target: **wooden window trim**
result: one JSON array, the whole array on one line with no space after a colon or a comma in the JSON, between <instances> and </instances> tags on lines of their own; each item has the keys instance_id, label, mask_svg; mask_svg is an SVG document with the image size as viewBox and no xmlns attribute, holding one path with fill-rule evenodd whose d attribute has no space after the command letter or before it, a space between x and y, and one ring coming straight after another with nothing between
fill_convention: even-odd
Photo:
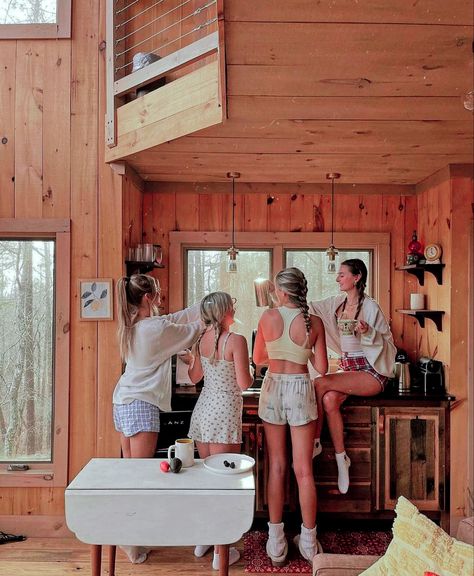
<instances>
[{"instance_id":1,"label":"wooden window trim","mask_svg":"<svg viewBox=\"0 0 474 576\"><path fill-rule=\"evenodd\" d=\"M69 383L70 325L70 221L57 219L0 219L0 238L7 239L50 238L56 241L55 269L55 313L54 396L54 428L52 432L53 454L51 463L27 463L31 468L25 472L9 472L5 463L0 463L0 486L32 486L63 487L67 485L68 475L68 440Z\"/></svg>"},{"instance_id":2,"label":"wooden window trim","mask_svg":"<svg viewBox=\"0 0 474 576\"><path fill-rule=\"evenodd\" d=\"M0 39L37 39L60 38L71 38L71 0L57 0L57 19L56 23L11 24L0 24Z\"/></svg>"},{"instance_id":3,"label":"wooden window trim","mask_svg":"<svg viewBox=\"0 0 474 576\"><path fill-rule=\"evenodd\" d=\"M373 273L373 296L379 304L386 317L390 319L390 277L391 273L390 258L390 233L367 233L334 233L334 243L340 249L364 249L371 250L373 255L372 267ZM170 266L169 285L173 287L169 295L169 301L170 311L180 310L184 305L185 265L184 253L187 248L228 248L231 244L231 232L170 232L170 247L169 258ZM237 248L272 249L271 274L283 268L284 254L285 249L325 249L330 243L330 233L292 232L279 233L265 232L238 232L236 239Z\"/></svg>"}]
</instances>

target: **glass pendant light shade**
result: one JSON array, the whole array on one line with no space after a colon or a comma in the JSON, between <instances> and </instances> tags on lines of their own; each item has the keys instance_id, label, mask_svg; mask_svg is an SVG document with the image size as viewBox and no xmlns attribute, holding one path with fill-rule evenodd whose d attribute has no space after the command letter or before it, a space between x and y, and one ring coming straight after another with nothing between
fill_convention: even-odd
<instances>
[{"instance_id":1,"label":"glass pendant light shade","mask_svg":"<svg viewBox=\"0 0 474 576\"><path fill-rule=\"evenodd\" d=\"M227 269L228 273L237 273L237 260L238 250L235 246L235 179L240 177L240 172L228 172L227 177L232 179L232 245L227 251L228 256Z\"/></svg>"},{"instance_id":2,"label":"glass pendant light shade","mask_svg":"<svg viewBox=\"0 0 474 576\"><path fill-rule=\"evenodd\" d=\"M335 203L334 192L334 180L340 178L341 174L339 173L329 173L325 175L327 179L331 180L331 241L329 246L326 252L327 262L327 273L331 274L335 274L338 268L339 252L334 244L334 207Z\"/></svg>"}]
</instances>

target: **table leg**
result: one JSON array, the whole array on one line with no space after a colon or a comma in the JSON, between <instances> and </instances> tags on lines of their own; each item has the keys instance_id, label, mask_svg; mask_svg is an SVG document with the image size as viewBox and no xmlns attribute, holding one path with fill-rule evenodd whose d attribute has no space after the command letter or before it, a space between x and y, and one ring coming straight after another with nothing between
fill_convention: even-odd
<instances>
[{"instance_id":1,"label":"table leg","mask_svg":"<svg viewBox=\"0 0 474 576\"><path fill-rule=\"evenodd\" d=\"M101 572L101 559L102 545L91 545L91 572L92 576L100 576Z\"/></svg>"},{"instance_id":2,"label":"table leg","mask_svg":"<svg viewBox=\"0 0 474 576\"><path fill-rule=\"evenodd\" d=\"M229 562L229 545L219 545L219 576L228 576Z\"/></svg>"},{"instance_id":3,"label":"table leg","mask_svg":"<svg viewBox=\"0 0 474 576\"><path fill-rule=\"evenodd\" d=\"M115 576L115 568L116 550L116 546L109 546L109 576Z\"/></svg>"}]
</instances>

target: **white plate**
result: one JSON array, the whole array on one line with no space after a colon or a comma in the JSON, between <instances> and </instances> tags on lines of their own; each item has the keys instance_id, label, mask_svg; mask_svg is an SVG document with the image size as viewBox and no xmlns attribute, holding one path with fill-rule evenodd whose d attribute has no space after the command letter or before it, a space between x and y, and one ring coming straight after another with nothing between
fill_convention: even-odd
<instances>
[{"instance_id":1,"label":"white plate","mask_svg":"<svg viewBox=\"0 0 474 576\"><path fill-rule=\"evenodd\" d=\"M251 457L244 454L226 453L212 455L204 459L203 463L206 468L214 473L225 474L238 474L246 472L252 469L255 464L255 460ZM224 461L231 463L235 463L235 469L225 465Z\"/></svg>"}]
</instances>

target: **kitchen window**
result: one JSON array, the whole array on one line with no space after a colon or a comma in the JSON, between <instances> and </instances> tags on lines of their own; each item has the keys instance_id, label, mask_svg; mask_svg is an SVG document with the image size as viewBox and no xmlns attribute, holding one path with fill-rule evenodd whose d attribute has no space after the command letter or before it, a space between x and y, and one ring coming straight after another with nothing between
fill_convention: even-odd
<instances>
[{"instance_id":1,"label":"kitchen window","mask_svg":"<svg viewBox=\"0 0 474 576\"><path fill-rule=\"evenodd\" d=\"M67 456L67 433L69 356L69 221L8 220L0 220L0 486L66 486Z\"/></svg>"},{"instance_id":2,"label":"kitchen window","mask_svg":"<svg viewBox=\"0 0 474 576\"><path fill-rule=\"evenodd\" d=\"M237 319L243 324L235 323L233 330L245 335L251 349L251 330L257 326L259 318L264 308L256 308L253 281L258 276L272 278L277 271L287 266L297 266L308 276L308 300L318 299L339 293L336 276L327 274L325 264L325 252L329 242L329 233L297 233L239 232L236 236L236 245L239 250L237 258L237 272L233 274L226 273L227 250L231 243L229 233L209 232L170 232L170 285L173 289L170 293L170 311L175 311L199 301L208 292L218 290L226 291L237 298ZM335 233L335 243L340 252L340 261L349 258L358 257L368 264L369 276L367 292L378 301L387 318L390 317L389 289L390 285L390 257L389 234L381 233Z\"/></svg>"}]
</instances>

